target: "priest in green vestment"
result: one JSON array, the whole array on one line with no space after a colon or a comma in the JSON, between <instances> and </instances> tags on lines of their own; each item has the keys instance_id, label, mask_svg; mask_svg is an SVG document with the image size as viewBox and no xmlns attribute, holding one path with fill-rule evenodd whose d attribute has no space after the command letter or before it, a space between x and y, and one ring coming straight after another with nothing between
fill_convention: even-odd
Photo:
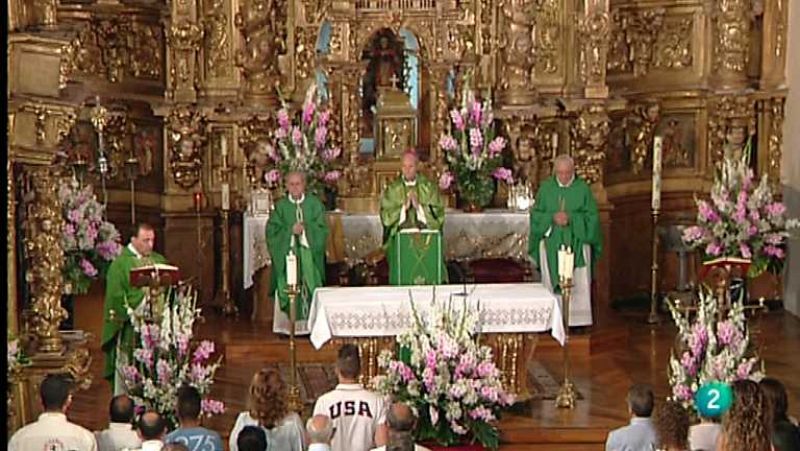
<instances>
[{"instance_id":1,"label":"priest in green vestment","mask_svg":"<svg viewBox=\"0 0 800 451\"><path fill-rule=\"evenodd\" d=\"M389 281L391 285L398 285L398 272L393 266L397 261L397 251L394 237L403 229L420 229L437 230L441 233L444 221L444 204L437 185L421 174L417 172L418 157L412 149L404 153L402 157L402 175L386 187L381 197L380 206L380 216L383 229L383 241L387 260L389 264ZM445 269L442 273L442 281L447 281L447 273ZM443 267L442 256L439 263Z\"/></svg>"},{"instance_id":2,"label":"priest in green vestment","mask_svg":"<svg viewBox=\"0 0 800 451\"><path fill-rule=\"evenodd\" d=\"M309 310L315 289L324 285L325 279L325 261L326 243L329 232L325 214L325 207L317 197L305 191L305 175L299 172L290 172L286 177L287 195L278 201L270 215L266 228L267 244L272 263L272 272L269 291L275 301L273 331L288 334L290 326L290 304L287 292L287 274L286 259L291 250L297 260L297 277L299 293L296 299L296 333L303 334L309 333L307 322Z\"/></svg>"},{"instance_id":3,"label":"priest in green vestment","mask_svg":"<svg viewBox=\"0 0 800 451\"><path fill-rule=\"evenodd\" d=\"M104 321L101 346L105 356L105 363L103 375L111 384L115 395L127 392L119 371L120 367L131 363L137 339L127 311L128 306L134 309L140 305L144 297L144 290L130 285L130 271L135 268L156 263L166 263L166 259L161 255L153 251L155 236L154 228L150 224L142 223L137 226L129 243L109 267L106 276L106 288L104 306Z\"/></svg>"},{"instance_id":4,"label":"priest in green vestment","mask_svg":"<svg viewBox=\"0 0 800 451\"><path fill-rule=\"evenodd\" d=\"M574 162L570 156L560 155L554 162L554 175L541 183L530 218L529 253L534 263L538 266L544 284L553 292L560 296L558 265L558 250L562 245L570 247L574 253L573 295L570 307L570 326L584 326L592 324L591 293L591 272L602 251L602 236L597 205L590 187L586 182L575 175Z\"/></svg>"}]
</instances>

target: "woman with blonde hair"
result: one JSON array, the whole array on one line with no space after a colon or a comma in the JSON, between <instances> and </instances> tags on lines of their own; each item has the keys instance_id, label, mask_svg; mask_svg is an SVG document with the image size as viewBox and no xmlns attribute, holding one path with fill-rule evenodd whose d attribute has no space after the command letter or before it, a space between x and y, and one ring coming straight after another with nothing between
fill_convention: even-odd
<instances>
[{"instance_id":1,"label":"woman with blonde hair","mask_svg":"<svg viewBox=\"0 0 800 451\"><path fill-rule=\"evenodd\" d=\"M719 451L773 451L770 439L770 421L769 406L758 384L750 380L741 380L732 383L733 402L730 408L725 414L723 420L723 429L719 445Z\"/></svg>"},{"instance_id":2,"label":"woman with blonde hair","mask_svg":"<svg viewBox=\"0 0 800 451\"><path fill-rule=\"evenodd\" d=\"M302 451L304 447L304 430L302 422L298 414L289 411L287 403L287 386L276 369L264 368L256 373L253 377L250 385L248 403L248 410L240 413L230 434L229 443L230 451L238 451L237 438L242 429L247 426L259 426L266 431L268 446L268 451Z\"/></svg>"}]
</instances>

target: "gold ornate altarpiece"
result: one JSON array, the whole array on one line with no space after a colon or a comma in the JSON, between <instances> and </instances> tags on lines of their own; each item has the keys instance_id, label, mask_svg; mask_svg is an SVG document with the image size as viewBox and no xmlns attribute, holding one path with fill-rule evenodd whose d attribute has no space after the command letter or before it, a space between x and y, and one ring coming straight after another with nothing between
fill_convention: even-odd
<instances>
[{"instance_id":1,"label":"gold ornate altarpiece","mask_svg":"<svg viewBox=\"0 0 800 451\"><path fill-rule=\"evenodd\" d=\"M119 225L129 224L129 179L132 174L139 190L134 200L140 218L156 223L163 234L165 254L200 280L201 295L208 299L215 289L214 220L221 203L221 137L229 144L233 211L244 211L248 192L256 185L280 92L296 106L318 70L326 75L333 123L331 131L344 149L345 172L339 187L339 205L348 211L374 211L383 182L397 170L396 159L358 156L362 117L361 83L366 71L362 53L379 30L408 31L419 41L419 97L416 140L430 174L440 173L444 161L435 144L448 123L448 109L461 94L466 73L481 96L492 96L502 133L509 138L515 173L534 186L549 172L553 156L564 152L575 157L580 175L592 182L599 199L609 258L598 267L598 296L607 301L610 292L609 261L629 266L633 285L643 260L636 252L649 246L612 241L608 224L635 224L630 205L647 203L653 136L664 135L664 193L667 218L691 207L692 194L708 190L713 167L725 154L740 152L749 136L756 137L756 170L780 181L788 0L673 1L613 0L174 0L9 0L9 171L9 193L24 181L26 198L10 198L9 208L22 201L28 214L26 246L9 248L9 323L36 336L39 353L62 359L36 365L37 371L68 370L77 374L89 365L77 351L65 351L57 329L63 315L58 304L58 201L50 188L57 175L44 169L60 149L74 162L77 153L97 160L97 138L87 117L97 95L113 114L104 134L111 168L108 183L109 217ZM16 251L24 248L28 262L49 262L29 273L31 314L23 317L16 303ZM317 42L324 24L330 28L329 51L317 53ZM9 214L9 242L14 244L20 220ZM202 193L199 214L194 209L195 193ZM193 246L197 229L205 238ZM98 181L89 166L87 180Z\"/></svg>"}]
</instances>

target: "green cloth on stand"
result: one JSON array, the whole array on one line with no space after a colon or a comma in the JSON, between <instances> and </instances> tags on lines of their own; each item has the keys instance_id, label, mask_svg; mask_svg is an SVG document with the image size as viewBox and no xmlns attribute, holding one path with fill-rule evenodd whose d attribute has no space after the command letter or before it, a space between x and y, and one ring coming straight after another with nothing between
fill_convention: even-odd
<instances>
[{"instance_id":1,"label":"green cloth on stand","mask_svg":"<svg viewBox=\"0 0 800 451\"><path fill-rule=\"evenodd\" d=\"M298 261L298 280L300 292L296 300L296 320L307 319L311 302L315 289L324 285L325 279L325 260L326 242L329 231L325 215L325 207L316 196L306 192L299 205L289 199L288 195L278 201L270 215L266 228L267 243L272 262L272 274L269 293L275 296L281 310L289 315L289 299L286 291L287 287L286 258L291 248ZM304 245L302 235L295 235L292 230L296 222L303 222L308 246Z\"/></svg>"},{"instance_id":2,"label":"green cloth on stand","mask_svg":"<svg viewBox=\"0 0 800 451\"><path fill-rule=\"evenodd\" d=\"M419 232L398 232L393 240L397 242L390 248L387 257L391 259L390 267L393 274L389 274L393 285L437 285L443 283L445 272L443 266L441 232L437 231L421 231Z\"/></svg>"},{"instance_id":3,"label":"green cloth on stand","mask_svg":"<svg viewBox=\"0 0 800 451\"><path fill-rule=\"evenodd\" d=\"M106 285L104 307L104 320L101 345L105 358L103 377L113 384L116 368L117 340L119 336L121 348L126 350L131 361L133 351L136 346L136 339L133 327L128 316L127 307L136 308L140 305L144 297L144 289L130 286L130 271L138 267L145 266L155 263L166 263L166 258L153 251L149 257L139 259L126 245L120 254L111 264L106 274Z\"/></svg>"},{"instance_id":4,"label":"green cloth on stand","mask_svg":"<svg viewBox=\"0 0 800 451\"><path fill-rule=\"evenodd\" d=\"M584 244L591 246L592 266L598 260L602 250L602 236L597 205L590 187L585 181L576 177L570 185L565 187L560 185L554 175L543 182L537 194L535 204L530 215L530 231L528 251L535 265L541 269L539 242L544 239L548 269L553 287L559 292L558 250L563 245L572 247L575 257L575 269L586 265L582 249ZM554 215L563 209L570 219L566 226L557 226L553 220Z\"/></svg>"},{"instance_id":5,"label":"green cloth on stand","mask_svg":"<svg viewBox=\"0 0 800 451\"><path fill-rule=\"evenodd\" d=\"M398 254L396 236L401 229L415 228L441 231L444 223L444 204L439 191L438 186L421 174L417 174L414 183L407 182L400 176L386 188L381 196L380 207L380 216L383 229L383 245L385 249L389 266L389 283L397 286L400 282L397 277L399 271L394 267L397 263ZM403 206L411 192L415 193L423 215L424 221L418 215L417 211L411 206L405 210L405 217L403 221ZM447 281L447 272L443 271L442 281ZM443 255L439 255L440 262L443 266Z\"/></svg>"}]
</instances>

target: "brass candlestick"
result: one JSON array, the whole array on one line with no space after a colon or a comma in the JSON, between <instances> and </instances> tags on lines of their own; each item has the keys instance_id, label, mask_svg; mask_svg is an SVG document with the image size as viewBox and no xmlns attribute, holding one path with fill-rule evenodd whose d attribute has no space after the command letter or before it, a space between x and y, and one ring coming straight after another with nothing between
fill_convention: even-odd
<instances>
[{"instance_id":1,"label":"brass candlestick","mask_svg":"<svg viewBox=\"0 0 800 451\"><path fill-rule=\"evenodd\" d=\"M659 218L659 209L655 208L652 211L652 251L651 274L651 287L650 312L647 321L648 324L653 325L657 325L661 322L658 313L658 251L659 239L657 226Z\"/></svg>"},{"instance_id":2,"label":"brass candlestick","mask_svg":"<svg viewBox=\"0 0 800 451\"><path fill-rule=\"evenodd\" d=\"M290 319L290 332L289 343L290 365L290 376L288 398L288 406L289 410L302 413L302 402L300 398L300 391L297 382L296 342L295 338L296 326L296 299L299 292L297 285L289 285L287 289L287 293L290 303L290 309L289 313Z\"/></svg>"},{"instance_id":3,"label":"brass candlestick","mask_svg":"<svg viewBox=\"0 0 800 451\"><path fill-rule=\"evenodd\" d=\"M130 192L131 225L136 226L136 212L135 208L136 192L135 182L138 175L138 168L139 160L134 156L132 155L125 161L126 173L129 180Z\"/></svg>"},{"instance_id":4,"label":"brass candlestick","mask_svg":"<svg viewBox=\"0 0 800 451\"><path fill-rule=\"evenodd\" d=\"M575 407L577 396L574 385L570 380L569 340L569 310L573 285L573 279L563 277L560 284L562 293L562 318L564 326L565 340L562 348L563 356L563 363L564 379L557 395L556 400L556 406L560 408L567 408L571 409Z\"/></svg>"}]
</instances>

